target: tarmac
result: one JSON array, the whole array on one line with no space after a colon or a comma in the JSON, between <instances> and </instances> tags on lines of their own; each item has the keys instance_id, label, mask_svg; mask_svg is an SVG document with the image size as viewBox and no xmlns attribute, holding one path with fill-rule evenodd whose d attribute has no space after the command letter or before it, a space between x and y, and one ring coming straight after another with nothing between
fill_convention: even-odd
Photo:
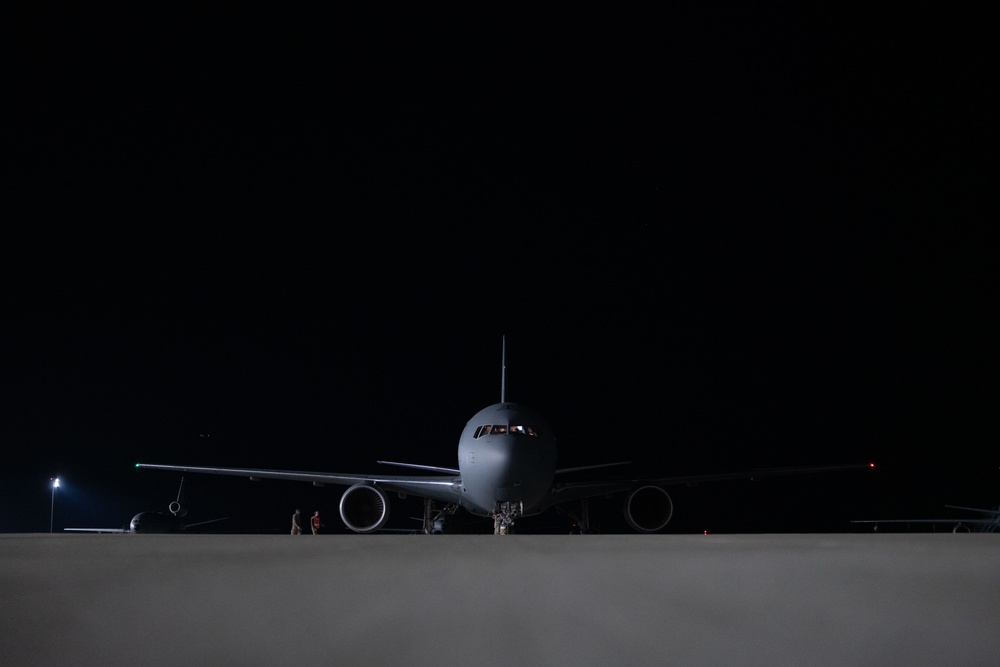
<instances>
[{"instance_id":1,"label":"tarmac","mask_svg":"<svg viewBox=\"0 0 1000 667\"><path fill-rule=\"evenodd\" d=\"M54 665L435 665L796 665L997 665L1000 655L1000 540L996 534L650 535L220 535L0 534L0 665Z\"/></svg>"}]
</instances>

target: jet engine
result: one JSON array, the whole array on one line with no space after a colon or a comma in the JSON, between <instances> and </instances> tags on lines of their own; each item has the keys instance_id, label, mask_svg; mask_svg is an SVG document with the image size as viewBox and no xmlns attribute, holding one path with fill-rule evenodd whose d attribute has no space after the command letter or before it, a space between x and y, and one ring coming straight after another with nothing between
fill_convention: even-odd
<instances>
[{"instance_id":1,"label":"jet engine","mask_svg":"<svg viewBox=\"0 0 1000 667\"><path fill-rule=\"evenodd\" d=\"M387 496L381 489L371 484L361 483L352 486L346 490L341 498L339 507L340 515L346 527L353 531L360 533L368 533L378 530L387 522L389 514L389 504Z\"/></svg>"},{"instance_id":2,"label":"jet engine","mask_svg":"<svg viewBox=\"0 0 1000 667\"><path fill-rule=\"evenodd\" d=\"M647 485L636 489L629 493L624 502L624 513L626 521L634 530L644 533L651 533L659 531L667 525L672 518L673 504L669 495L663 488L652 485Z\"/></svg>"}]
</instances>

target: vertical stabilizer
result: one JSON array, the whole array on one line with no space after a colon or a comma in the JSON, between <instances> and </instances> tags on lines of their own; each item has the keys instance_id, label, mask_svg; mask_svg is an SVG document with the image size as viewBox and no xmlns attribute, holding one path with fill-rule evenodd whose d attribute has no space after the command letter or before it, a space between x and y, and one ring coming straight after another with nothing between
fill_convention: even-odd
<instances>
[{"instance_id":1,"label":"vertical stabilizer","mask_svg":"<svg viewBox=\"0 0 1000 667\"><path fill-rule=\"evenodd\" d=\"M182 475L178 492L177 499L169 504L168 508L171 514L177 517L182 517L186 515L187 511L182 504L182 498L184 482L184 478Z\"/></svg>"},{"instance_id":2,"label":"vertical stabilizer","mask_svg":"<svg viewBox=\"0 0 1000 667\"><path fill-rule=\"evenodd\" d=\"M501 395L500 402L505 404L506 400L506 351L505 334L502 338L502 362L501 385Z\"/></svg>"}]
</instances>

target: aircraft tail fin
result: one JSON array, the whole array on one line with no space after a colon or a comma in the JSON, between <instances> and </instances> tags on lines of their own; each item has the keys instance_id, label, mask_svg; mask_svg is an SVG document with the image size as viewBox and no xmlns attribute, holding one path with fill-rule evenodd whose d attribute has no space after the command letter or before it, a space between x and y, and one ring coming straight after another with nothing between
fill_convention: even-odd
<instances>
[{"instance_id":1,"label":"aircraft tail fin","mask_svg":"<svg viewBox=\"0 0 1000 667\"><path fill-rule=\"evenodd\" d=\"M500 403L506 403L506 349L505 334L502 338L502 361L501 384L501 394Z\"/></svg>"},{"instance_id":2,"label":"aircraft tail fin","mask_svg":"<svg viewBox=\"0 0 1000 667\"><path fill-rule=\"evenodd\" d=\"M177 517L184 517L187 513L187 511L182 504L182 498L184 482L184 478L182 475L178 491L177 499L175 501L171 502L168 508L171 514Z\"/></svg>"}]
</instances>

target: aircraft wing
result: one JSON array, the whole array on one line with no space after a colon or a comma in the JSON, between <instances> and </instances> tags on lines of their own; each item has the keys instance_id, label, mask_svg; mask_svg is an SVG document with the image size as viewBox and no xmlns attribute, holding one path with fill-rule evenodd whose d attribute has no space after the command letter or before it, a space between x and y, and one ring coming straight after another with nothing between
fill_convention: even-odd
<instances>
[{"instance_id":1,"label":"aircraft wing","mask_svg":"<svg viewBox=\"0 0 1000 667\"><path fill-rule=\"evenodd\" d=\"M970 507L967 507L946 505L947 508L964 510L966 511L977 512L989 516L996 517L1000 517L1000 510L996 509L968 508Z\"/></svg>"},{"instance_id":2,"label":"aircraft wing","mask_svg":"<svg viewBox=\"0 0 1000 667\"><path fill-rule=\"evenodd\" d=\"M908 524L913 523L939 524L952 525L958 524L981 525L988 525L995 524L996 520L980 519L938 519L919 518L915 519L892 519L870 520L852 520L851 523L866 523L871 524L894 523L904 523Z\"/></svg>"},{"instance_id":3,"label":"aircraft wing","mask_svg":"<svg viewBox=\"0 0 1000 667\"><path fill-rule=\"evenodd\" d=\"M950 519L928 518L906 519L858 520L852 520L852 523L865 524L877 524L881 524L885 523L908 524L920 523L927 524L938 524L956 526L977 526L981 532L996 532L1000 527L1000 510L963 507L947 505L948 508L957 509L983 514L986 518L959 519L955 518Z\"/></svg>"},{"instance_id":4,"label":"aircraft wing","mask_svg":"<svg viewBox=\"0 0 1000 667\"><path fill-rule=\"evenodd\" d=\"M265 479L273 479L309 482L317 486L322 486L327 484L349 486L360 483L370 483L398 493L410 494L450 503L458 502L460 497L461 476L457 474L439 475L381 475L272 470L264 469L201 467L137 463L135 468L167 470L172 471L246 477L252 480Z\"/></svg>"},{"instance_id":5,"label":"aircraft wing","mask_svg":"<svg viewBox=\"0 0 1000 667\"><path fill-rule=\"evenodd\" d=\"M693 486L703 482L709 482L742 479L754 480L766 477L866 469L875 468L873 463L857 464L789 467L756 469L746 471L644 478L616 479L600 481L555 482L551 496L552 504L556 504L631 490L639 486L648 485L664 487L682 485Z\"/></svg>"},{"instance_id":6,"label":"aircraft wing","mask_svg":"<svg viewBox=\"0 0 1000 667\"><path fill-rule=\"evenodd\" d=\"M217 522L222 521L228 519L228 517L222 517L218 518L194 523L187 523L184 525L185 529Z\"/></svg>"},{"instance_id":7,"label":"aircraft wing","mask_svg":"<svg viewBox=\"0 0 1000 667\"><path fill-rule=\"evenodd\" d=\"M934 524L952 526L955 532L960 532L962 527L974 527L975 532L984 532L988 533L997 532L999 526L996 519L927 519L922 518L918 519L858 520L852 520L851 523L860 524L874 524L874 528L877 532L879 524Z\"/></svg>"},{"instance_id":8,"label":"aircraft wing","mask_svg":"<svg viewBox=\"0 0 1000 667\"><path fill-rule=\"evenodd\" d=\"M81 532L104 533L124 533L129 532L124 528L64 528L64 531L69 532Z\"/></svg>"}]
</instances>

